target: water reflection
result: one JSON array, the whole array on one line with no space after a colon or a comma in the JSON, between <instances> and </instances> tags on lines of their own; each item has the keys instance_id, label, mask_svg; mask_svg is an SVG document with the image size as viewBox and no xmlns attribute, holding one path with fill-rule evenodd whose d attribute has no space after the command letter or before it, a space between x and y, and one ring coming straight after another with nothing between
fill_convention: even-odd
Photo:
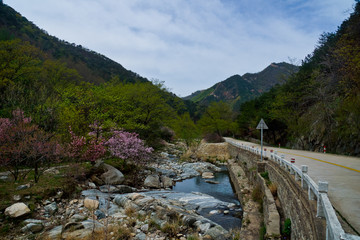
<instances>
[{"instance_id":1,"label":"water reflection","mask_svg":"<svg viewBox=\"0 0 360 240\"><path fill-rule=\"evenodd\" d=\"M222 171L214 174L216 176L212 179L204 179L200 176L185 180L181 182L177 182L172 191L189 193L194 192L199 192L207 194L212 196L222 201L233 203L239 206L234 211L230 211L230 214L226 215L222 213L211 215L210 216L209 212L214 209L204 209L200 214L221 225L226 229L235 228L239 228L241 225L241 212L240 203L236 197L232 186L230 182L229 176L226 167L222 167ZM215 181L219 184L214 184L206 182L208 180Z\"/></svg>"}]
</instances>

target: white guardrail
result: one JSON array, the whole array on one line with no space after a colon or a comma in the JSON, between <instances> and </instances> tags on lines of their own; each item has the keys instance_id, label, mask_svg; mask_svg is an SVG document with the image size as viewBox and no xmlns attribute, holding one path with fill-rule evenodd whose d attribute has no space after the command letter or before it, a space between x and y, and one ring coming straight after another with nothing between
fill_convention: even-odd
<instances>
[{"instance_id":1,"label":"white guardrail","mask_svg":"<svg viewBox=\"0 0 360 240\"><path fill-rule=\"evenodd\" d=\"M285 155L278 155L277 151L270 153L270 158L277 163L291 174L295 176L295 181L301 181L301 185L304 190L307 190L309 200L317 200L317 210L316 217L325 218L326 220L326 240L360 240L360 237L350 234L345 233L337 217L334 209L327 194L328 190L328 182L324 181L319 181L317 185L308 174L308 165L302 165L300 169L292 163L285 159ZM227 139L226 141L234 146L254 153L260 155L262 151L257 148L250 147ZM264 155L266 158L266 150Z\"/></svg>"}]
</instances>

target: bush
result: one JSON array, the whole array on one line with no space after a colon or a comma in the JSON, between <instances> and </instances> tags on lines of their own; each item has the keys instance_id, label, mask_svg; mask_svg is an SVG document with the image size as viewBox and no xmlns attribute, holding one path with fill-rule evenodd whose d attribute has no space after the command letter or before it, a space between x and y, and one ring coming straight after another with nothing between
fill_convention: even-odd
<instances>
[{"instance_id":1,"label":"bush","mask_svg":"<svg viewBox=\"0 0 360 240\"><path fill-rule=\"evenodd\" d=\"M225 142L224 138L219 135L220 134L214 133L209 133L204 136L204 140L208 143L218 143Z\"/></svg>"},{"instance_id":2,"label":"bush","mask_svg":"<svg viewBox=\"0 0 360 240\"><path fill-rule=\"evenodd\" d=\"M263 172L259 174L266 180L269 180L269 176L268 172Z\"/></svg>"},{"instance_id":3,"label":"bush","mask_svg":"<svg viewBox=\"0 0 360 240\"><path fill-rule=\"evenodd\" d=\"M269 187L269 189L274 197L277 197L277 187L274 183L270 183L268 187Z\"/></svg>"},{"instance_id":4,"label":"bush","mask_svg":"<svg viewBox=\"0 0 360 240\"><path fill-rule=\"evenodd\" d=\"M292 235L291 234L291 220L288 218L287 218L284 223L283 235L288 236Z\"/></svg>"}]
</instances>

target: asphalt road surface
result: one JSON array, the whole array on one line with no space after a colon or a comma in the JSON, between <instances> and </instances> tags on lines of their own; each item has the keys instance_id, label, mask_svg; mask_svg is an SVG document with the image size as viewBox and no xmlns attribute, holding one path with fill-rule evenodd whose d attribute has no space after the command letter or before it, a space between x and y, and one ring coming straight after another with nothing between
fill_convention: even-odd
<instances>
[{"instance_id":1,"label":"asphalt road surface","mask_svg":"<svg viewBox=\"0 0 360 240\"><path fill-rule=\"evenodd\" d=\"M317 183L320 181L327 181L329 185L328 193L331 203L352 226L358 232L360 232L360 158L324 153L270 147L263 147L267 149L266 154L270 158L270 149L277 151L279 155L284 154L286 160L290 161L291 157L295 158L295 164L300 170L302 165L308 165L308 175ZM253 146L260 149L260 145L249 142L234 139L230 138L226 138L227 141L232 140L248 146Z\"/></svg>"}]
</instances>

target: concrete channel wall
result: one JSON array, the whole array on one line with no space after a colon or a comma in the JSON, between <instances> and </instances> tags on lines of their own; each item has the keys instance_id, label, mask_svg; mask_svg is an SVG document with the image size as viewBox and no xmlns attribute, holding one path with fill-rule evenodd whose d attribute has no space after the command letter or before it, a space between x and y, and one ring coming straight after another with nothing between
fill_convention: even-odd
<instances>
[{"instance_id":1,"label":"concrete channel wall","mask_svg":"<svg viewBox=\"0 0 360 240\"><path fill-rule=\"evenodd\" d=\"M236 163L244 169L253 185L260 185L263 193L264 214L264 220L267 230L267 236L275 239L280 233L280 217L277 209L282 210L285 219L288 218L291 220L291 239L304 239L308 240L315 239L326 239L326 223L324 219L316 217L317 207L315 200L308 200L308 196L299 183L295 181L294 176L287 173L284 169L280 168L273 161L267 161L259 162L259 156L253 153L229 144L229 151L231 156L236 159ZM267 172L270 180L277 188L278 206L276 206L275 201L263 178L260 175L261 172ZM230 172L232 180L236 174ZM236 182L233 181L236 191L241 191L236 188Z\"/></svg>"}]
</instances>

